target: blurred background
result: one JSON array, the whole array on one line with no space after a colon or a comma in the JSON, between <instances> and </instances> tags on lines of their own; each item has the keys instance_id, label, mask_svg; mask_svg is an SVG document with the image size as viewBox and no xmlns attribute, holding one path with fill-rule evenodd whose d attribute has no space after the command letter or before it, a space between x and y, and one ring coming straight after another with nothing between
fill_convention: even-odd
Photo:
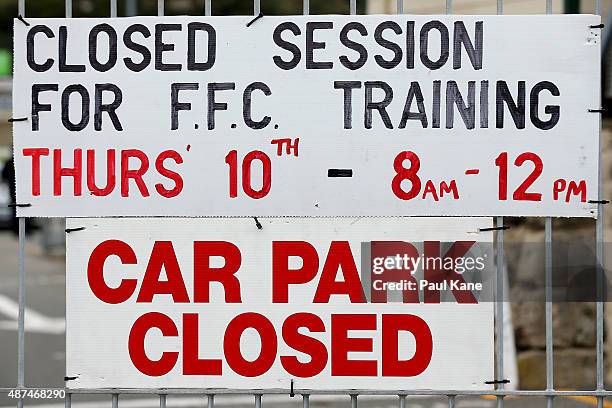
<instances>
[{"instance_id":1,"label":"blurred background","mask_svg":"<svg viewBox=\"0 0 612 408\"><path fill-rule=\"evenodd\" d=\"M29 221L26 248L27 300L26 323L26 383L33 387L64 387L65 281L64 219L35 219ZM12 20L17 14L17 0L0 0L0 168L2 175L0 182L0 388L15 386L17 374L17 251L16 226L12 211L6 206L12 202L11 128L7 121L11 116L12 75ZM554 304L555 356L555 388L560 389L595 389L595 309L593 303ZM527 389L545 389L545 344L544 303L513 302L505 323L508 377L512 381L509 387ZM602 93L604 106L612 108L612 58L610 34L612 30L612 0L602 0L602 19L605 24L602 46ZM542 252L518 246L507 254L508 272L520 275L521 270L536 275L544 272L544 256ZM519 218L506 220L513 228L506 233L507 242L544 242L543 219ZM594 220L556 219L554 223L554 239L582 237L588 245L594 246ZM64 0L26 0L26 17L64 17ZM612 122L604 117L603 146L605 198L612 198ZM110 8L108 0L73 0L73 17L107 17ZM252 15L253 0L212 0L212 15ZM496 0L453 0L454 14L496 14ZM157 14L157 0L118 0L119 16L152 15ZM446 0L404 0L404 12L408 14L446 14ZM267 15L302 14L302 0L261 0L262 12ZM546 0L504 0L504 13L509 14L545 14ZM165 15L203 15L203 0L165 0ZM349 0L310 0L310 14L349 14ZM553 13L595 13L595 0L553 0ZM358 14L396 13L396 0L357 0ZM606 308L606 362L608 382L612 384L612 308ZM495 406L497 401L479 397L460 397L455 405L460 408L486 408ZM74 396L75 407L110 406L110 397ZM597 406L594 397L555 399L557 407L576 407ZM439 398L413 398L408 403L410 407L446 408L446 400ZM506 403L511 407L543 407L547 402L541 398L509 398ZM215 402L220 406L252 406L251 397L219 397ZM185 407L206 405L201 397L168 399L168 406ZM266 405L301 406L301 398L264 397ZM159 405L155 398L142 396L120 405L135 408ZM364 398L361 405L368 407L396 407L397 400ZM348 397L338 400L312 397L312 404L318 406L348 406ZM27 401L42 408L62 408L63 401ZM612 234L612 211L606 209L606 242ZM14 402L0 394L0 408L14 406ZM607 253L607 269L612 271L612 254ZM612 401L605 401L604 407L612 408Z\"/></svg>"}]
</instances>

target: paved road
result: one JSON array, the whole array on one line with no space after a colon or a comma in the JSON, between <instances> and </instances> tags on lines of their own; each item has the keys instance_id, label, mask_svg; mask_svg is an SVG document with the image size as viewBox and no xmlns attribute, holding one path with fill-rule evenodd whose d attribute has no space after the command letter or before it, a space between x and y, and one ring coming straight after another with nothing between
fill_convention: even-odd
<instances>
[{"instance_id":1,"label":"paved road","mask_svg":"<svg viewBox=\"0 0 612 408\"><path fill-rule=\"evenodd\" d=\"M65 297L64 258L44 256L33 242L28 242L26 249L26 302L28 308L26 314L26 384L31 387L58 388L64 386L65 348ZM12 235L0 232L0 388L11 387L17 383L17 335L16 330L17 304L17 241ZM109 396L78 395L73 397L73 406L79 408L111 407ZM160 405L156 397L141 396L129 397L121 396L121 408L151 408ZM447 408L447 401L443 398L408 397L407 408ZM218 407L253 407L253 396L217 396L215 402ZM263 401L264 407L302 407L301 398L285 396L264 396ZM170 396L166 406L180 408L205 407L206 399L196 396L182 397ZM457 397L456 408L492 408L496 406L496 401L477 397ZM372 408L393 408L398 406L397 399L359 397L359 407ZM349 397L332 398L312 396L311 403L312 407L350 407ZM507 399L506 406L510 408L534 408L547 406L543 398ZM594 406L594 399L578 401L561 397L555 401L555 406L563 408L576 408ZM26 406L34 405L38 408L64 408L64 401L57 400L26 400ZM0 395L0 408L14 407L16 402L5 395Z\"/></svg>"}]
</instances>

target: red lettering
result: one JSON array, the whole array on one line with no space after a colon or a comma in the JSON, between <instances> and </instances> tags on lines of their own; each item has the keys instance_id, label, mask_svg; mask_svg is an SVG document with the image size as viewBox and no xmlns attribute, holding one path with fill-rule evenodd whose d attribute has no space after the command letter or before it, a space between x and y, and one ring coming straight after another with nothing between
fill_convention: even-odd
<instances>
[{"instance_id":1,"label":"red lettering","mask_svg":"<svg viewBox=\"0 0 612 408\"><path fill-rule=\"evenodd\" d=\"M104 264L107 258L113 255L119 257L122 264L136 264L137 260L136 255L130 246L124 242L117 240L108 240L99 244L92 252L89 259L87 273L89 286L96 297L105 303L114 304L122 303L131 297L135 290L138 282L134 279L123 279L117 288L111 288L105 283L104 276Z\"/></svg>"},{"instance_id":2,"label":"red lettering","mask_svg":"<svg viewBox=\"0 0 612 408\"><path fill-rule=\"evenodd\" d=\"M257 313L250 312L238 315L230 322L226 330L224 341L224 353L228 364L233 371L240 375L247 377L254 377L262 375L270 369L276 358L277 348L277 341L275 329L271 322L264 316ZM256 330L261 340L261 348L259 356L254 361L249 361L244 358L241 351L241 337L244 331L250 327Z\"/></svg>"},{"instance_id":3,"label":"red lettering","mask_svg":"<svg viewBox=\"0 0 612 408\"><path fill-rule=\"evenodd\" d=\"M91 194L98 196L107 196L114 190L116 182L115 171L115 150L111 149L107 150L106 170L106 186L103 188L98 188L95 179L95 150L89 149L87 152L87 186Z\"/></svg>"},{"instance_id":4,"label":"red lettering","mask_svg":"<svg viewBox=\"0 0 612 408\"><path fill-rule=\"evenodd\" d=\"M27 157L28 156L32 156L32 165L31 169L32 181L32 196L40 196L40 157L49 155L49 148L24 148L23 151L23 156Z\"/></svg>"},{"instance_id":5,"label":"red lettering","mask_svg":"<svg viewBox=\"0 0 612 408\"><path fill-rule=\"evenodd\" d=\"M348 295L350 299L351 303L365 303L365 297L359 276L348 241L334 241L330 244L330 248L322 272L321 276L313 301L315 303L328 303L332 294L337 295ZM336 281L336 276L339 269L341 269L344 281Z\"/></svg>"},{"instance_id":6,"label":"red lettering","mask_svg":"<svg viewBox=\"0 0 612 408\"><path fill-rule=\"evenodd\" d=\"M194 244L194 302L199 302L208 303L210 300L210 282L219 282L223 286L225 293L225 303L241 303L241 298L240 283L235 274L239 269L241 265L241 254L239 248L232 243L221 241L196 241ZM214 256L223 257L225 262L223 266L219 268L212 268L210 265L210 258Z\"/></svg>"},{"instance_id":7,"label":"red lettering","mask_svg":"<svg viewBox=\"0 0 612 408\"><path fill-rule=\"evenodd\" d=\"M121 193L122 197L129 197L129 180L133 178L140 192L143 197L148 197L149 193L145 183L142 177L147 171L149 167L149 161L145 153L140 150L134 149L121 151ZM136 169L129 169L129 158L137 158L140 162L140 166Z\"/></svg>"},{"instance_id":8,"label":"red lettering","mask_svg":"<svg viewBox=\"0 0 612 408\"><path fill-rule=\"evenodd\" d=\"M73 177L73 196L79 196L82 194L82 149L75 149L73 153L74 161L74 167L70 168L62 167L61 159L62 153L61 149L54 149L53 153L54 169L53 173L54 179L54 196L61 196L62 192L62 177Z\"/></svg>"},{"instance_id":9,"label":"red lettering","mask_svg":"<svg viewBox=\"0 0 612 408\"><path fill-rule=\"evenodd\" d=\"M459 199L459 194L456 182L456 180L451 180L449 185L445 182L447 181L442 181L440 184L440 197L444 197L445 194L450 194L452 193L454 199Z\"/></svg>"},{"instance_id":10,"label":"red lettering","mask_svg":"<svg viewBox=\"0 0 612 408\"><path fill-rule=\"evenodd\" d=\"M138 303L148 303L152 302L153 296L160 294L170 294L175 303L188 303L189 299L175 252L171 241L155 241L151 254L137 299ZM165 270L168 279L164 281L159 280L162 268Z\"/></svg>"},{"instance_id":11,"label":"red lettering","mask_svg":"<svg viewBox=\"0 0 612 408\"><path fill-rule=\"evenodd\" d=\"M375 314L332 314L332 324L331 341L332 355L331 372L332 376L377 376L377 360L349 360L348 355L349 352L371 352L373 348L373 340L370 338L352 338L348 337L348 330L375 330L377 325L377 319Z\"/></svg>"},{"instance_id":12,"label":"red lettering","mask_svg":"<svg viewBox=\"0 0 612 408\"><path fill-rule=\"evenodd\" d=\"M281 363L285 370L290 374L297 377L305 378L314 376L322 372L326 365L328 360L328 356L326 347L321 341L306 335L299 333L299 328L303 327L308 329L311 332L325 332L325 326L320 317L310 313L298 313L288 316L282 327L282 335L284 340L287 345L295 350L309 355L311 360L307 363L301 363L296 356L280 356Z\"/></svg>"},{"instance_id":13,"label":"red lettering","mask_svg":"<svg viewBox=\"0 0 612 408\"><path fill-rule=\"evenodd\" d=\"M183 178L177 173L164 167L164 161L167 159L171 159L178 164L182 164L183 160L179 153L173 150L166 150L157 157L155 164L156 169L159 174L175 182L173 189L166 189L162 183L155 184L155 187L158 193L165 198L171 198L177 196L183 190Z\"/></svg>"},{"instance_id":14,"label":"red lettering","mask_svg":"<svg viewBox=\"0 0 612 408\"><path fill-rule=\"evenodd\" d=\"M401 377L407 377L416 376L422 373L428 366L432 358L433 346L432 334L426 322L418 316L407 314L382 314L382 321L382 368L382 376ZM399 350L399 342L398 333L401 331L408 331L415 337L416 350L412 358L408 360L399 360L398 356Z\"/></svg>"},{"instance_id":15,"label":"red lettering","mask_svg":"<svg viewBox=\"0 0 612 408\"><path fill-rule=\"evenodd\" d=\"M288 303L288 287L292 284L303 284L312 281L317 274L319 262L316 250L310 243L302 241L273 241L272 245L273 273L273 303ZM302 261L302 266L298 269L289 269L289 257L300 257Z\"/></svg>"},{"instance_id":16,"label":"red lettering","mask_svg":"<svg viewBox=\"0 0 612 408\"><path fill-rule=\"evenodd\" d=\"M161 376L170 372L176 363L178 358L178 352L163 352L159 360L151 360L146 354L144 342L146 334L150 329L155 328L159 329L163 336L178 336L178 331L174 323L169 317L164 314L156 312L151 312L145 314L137 319L130 332L128 342L128 348L130 357L134 366L142 373L149 376Z\"/></svg>"},{"instance_id":17,"label":"red lettering","mask_svg":"<svg viewBox=\"0 0 612 408\"><path fill-rule=\"evenodd\" d=\"M219 359L200 359L198 355L199 347L198 314L192 313L183 314L183 375L222 375L222 361Z\"/></svg>"}]
</instances>

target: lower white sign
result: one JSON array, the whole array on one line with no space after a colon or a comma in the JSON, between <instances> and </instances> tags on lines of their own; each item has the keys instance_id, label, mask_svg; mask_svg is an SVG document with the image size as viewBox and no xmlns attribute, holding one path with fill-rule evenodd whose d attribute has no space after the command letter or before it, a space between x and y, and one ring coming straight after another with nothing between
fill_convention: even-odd
<instances>
[{"instance_id":1,"label":"lower white sign","mask_svg":"<svg viewBox=\"0 0 612 408\"><path fill-rule=\"evenodd\" d=\"M478 292L487 289L463 280L466 268L478 270L483 277L492 274L492 258L485 254L468 261L471 248L492 243L492 233L479 230L491 226L490 218L354 218L170 219L68 219L67 252L67 388L174 388L275 389L316 390L491 389L485 382L493 379L493 304Z\"/></svg>"}]
</instances>

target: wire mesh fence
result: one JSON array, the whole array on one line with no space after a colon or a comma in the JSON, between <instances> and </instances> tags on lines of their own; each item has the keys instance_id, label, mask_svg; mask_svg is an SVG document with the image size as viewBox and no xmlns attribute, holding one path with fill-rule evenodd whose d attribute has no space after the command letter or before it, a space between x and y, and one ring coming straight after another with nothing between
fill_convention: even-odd
<instances>
[{"instance_id":1,"label":"wire mesh fence","mask_svg":"<svg viewBox=\"0 0 612 408\"><path fill-rule=\"evenodd\" d=\"M386 391L358 390L354 389L326 391L294 389L291 394L302 398L304 408L310 407L310 395L345 395L350 397L351 408L357 408L360 395L375 395L396 396L398 407L403 408L407 406L406 396L437 395L445 398L449 408L455 407L457 396L492 395L496 397L498 407L504 407L504 398L509 396L544 397L547 402L547 407L553 407L555 397L568 396L587 396L596 397L598 407L603 408L605 397L612 397L612 391L605 390L604 383L604 303L599 296L596 305L596 390L558 390L554 388L553 367L553 303L552 299L553 259L553 218L545 218L545 270L546 292L545 319L546 388L542 390L507 390L503 381L495 381L495 390L474 391L457 389L441 390L402 390ZM131 394L149 394L159 397L159 407L166 408L168 395L201 395L209 408L213 408L215 404L215 395L236 394L250 394L255 408L262 408L262 396L269 394L286 394L287 390L282 389L241 391L228 389L202 389L89 389L67 390L65 394L65 408L71 407L73 394L102 394L109 395L112 408L120 407L120 396ZM504 229L498 229L496 233L497 299L495 303L495 361L496 379L502 380L504 371L504 339L502 322L504 321L504 280L502 275L505 269L504 238ZM17 389L28 390L25 378L25 326L24 322L26 299L25 277L27 264L25 256L25 218L19 218L19 279L18 356ZM602 165L600 156L598 204L598 215L595 228L597 267L597 282L603 282L604 241L603 182ZM118 17L118 0L110 0L109 9L109 17ZM65 0L65 18L73 18L73 0ZM206 16L212 16L212 0L204 0L202 14ZM453 0L446 0L440 12L453 14ZM164 16L166 4L164 0L157 0L157 16ZM20 16L26 17L26 0L18 0L18 11ZM259 15L262 10L261 0L253 0L253 15ZM504 14L504 0L490 0L496 2L497 14ZM553 14L553 0L544 0L546 14ZM357 0L348 0L351 15L357 14ZM405 0L397 0L397 14L405 13ZM303 15L310 15L310 0L303 0ZM601 14L601 0L595 2L595 14ZM496 225L500 227L504 225L504 217L496 217ZM19 398L17 407L24 407L24 398ZM600 125L600 148L602 145ZM0 390L9 391L8 387Z\"/></svg>"}]
</instances>

